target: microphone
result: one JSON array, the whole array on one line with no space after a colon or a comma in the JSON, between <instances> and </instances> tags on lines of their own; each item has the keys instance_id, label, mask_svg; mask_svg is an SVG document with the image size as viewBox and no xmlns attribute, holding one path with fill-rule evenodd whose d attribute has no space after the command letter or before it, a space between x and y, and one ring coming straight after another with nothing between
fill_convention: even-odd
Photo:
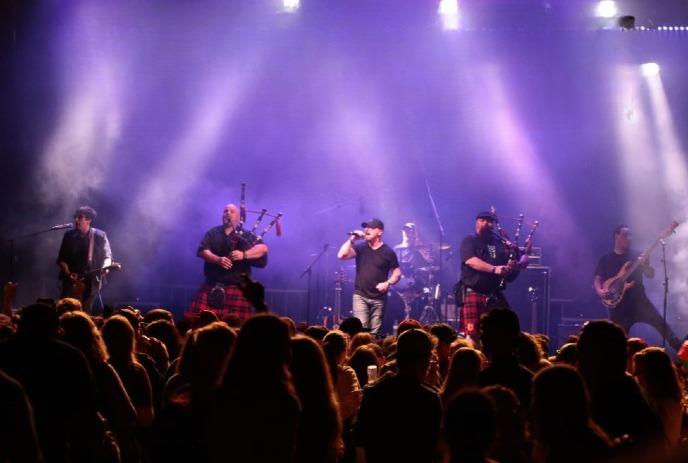
<instances>
[{"instance_id":1,"label":"microphone","mask_svg":"<svg viewBox=\"0 0 688 463\"><path fill-rule=\"evenodd\" d=\"M360 238L364 236L364 235L362 232L358 231L351 231L347 233L348 235L353 236Z\"/></svg>"},{"instance_id":2,"label":"microphone","mask_svg":"<svg viewBox=\"0 0 688 463\"><path fill-rule=\"evenodd\" d=\"M73 223L66 223L64 224L55 225L48 230L52 231L55 230L59 230L73 227Z\"/></svg>"}]
</instances>

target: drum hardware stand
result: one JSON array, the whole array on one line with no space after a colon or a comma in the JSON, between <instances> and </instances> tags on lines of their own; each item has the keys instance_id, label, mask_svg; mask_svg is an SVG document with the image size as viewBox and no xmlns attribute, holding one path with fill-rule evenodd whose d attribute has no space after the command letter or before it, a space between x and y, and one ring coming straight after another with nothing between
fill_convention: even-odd
<instances>
[{"instance_id":1,"label":"drum hardware stand","mask_svg":"<svg viewBox=\"0 0 688 463\"><path fill-rule=\"evenodd\" d=\"M437 322L442 322L441 317L436 306L440 300L441 290L440 284L442 275L443 263L443 245L445 236L445 232L439 214L436 204L433 198L428 180L425 178L425 183L429 200L432 207L433 214L437 223L439 234L439 259L437 272L438 280L433 289L429 303L424 307L419 321L423 322L424 318L435 320Z\"/></svg>"},{"instance_id":2,"label":"drum hardware stand","mask_svg":"<svg viewBox=\"0 0 688 463\"><path fill-rule=\"evenodd\" d=\"M436 308L437 303L440 300L441 288L439 283L435 283L431 288L431 293L429 299L424 307L419 318L420 324L426 325L432 323L437 323L441 322L440 316Z\"/></svg>"}]
</instances>

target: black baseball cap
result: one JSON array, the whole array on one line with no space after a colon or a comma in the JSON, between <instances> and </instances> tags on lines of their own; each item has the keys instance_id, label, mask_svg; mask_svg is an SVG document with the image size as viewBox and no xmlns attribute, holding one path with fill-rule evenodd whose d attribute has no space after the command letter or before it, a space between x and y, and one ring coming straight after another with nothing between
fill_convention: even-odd
<instances>
[{"instance_id":1,"label":"black baseball cap","mask_svg":"<svg viewBox=\"0 0 688 463\"><path fill-rule=\"evenodd\" d=\"M364 222L360 225L364 228L376 228L384 230L384 225L382 221L377 218L373 218Z\"/></svg>"},{"instance_id":2,"label":"black baseball cap","mask_svg":"<svg viewBox=\"0 0 688 463\"><path fill-rule=\"evenodd\" d=\"M497 221L495 215L488 211L482 211L477 214L476 219L484 219L493 222Z\"/></svg>"}]
</instances>

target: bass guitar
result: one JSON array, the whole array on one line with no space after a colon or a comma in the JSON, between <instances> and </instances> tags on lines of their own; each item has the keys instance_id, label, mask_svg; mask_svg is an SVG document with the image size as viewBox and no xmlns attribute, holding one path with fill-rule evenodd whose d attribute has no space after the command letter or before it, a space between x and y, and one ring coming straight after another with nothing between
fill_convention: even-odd
<instances>
[{"instance_id":1,"label":"bass guitar","mask_svg":"<svg viewBox=\"0 0 688 463\"><path fill-rule=\"evenodd\" d=\"M642 259L638 258L633 262L629 261L624 264L616 275L606 280L602 286L604 296L601 297L601 301L607 308L612 309L618 306L623 299L627 291L634 286L634 282L627 281L633 273L638 267L642 263ZM679 226L678 222L674 221L667 229L663 231L660 235L645 251L642 255L649 256L650 254L662 240L668 238L675 230Z\"/></svg>"},{"instance_id":2,"label":"bass guitar","mask_svg":"<svg viewBox=\"0 0 688 463\"><path fill-rule=\"evenodd\" d=\"M75 278L68 277L64 278L64 284L69 285L69 296L83 301L83 296L85 292L87 281L95 277L101 276L110 271L120 271L122 267L121 263L114 262L110 265L102 268L89 271L78 274Z\"/></svg>"}]
</instances>

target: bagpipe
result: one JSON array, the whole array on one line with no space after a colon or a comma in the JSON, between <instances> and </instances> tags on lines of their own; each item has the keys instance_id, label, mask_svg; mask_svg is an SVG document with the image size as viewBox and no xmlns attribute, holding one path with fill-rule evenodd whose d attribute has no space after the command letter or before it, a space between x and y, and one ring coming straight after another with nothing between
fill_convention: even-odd
<instances>
[{"instance_id":1,"label":"bagpipe","mask_svg":"<svg viewBox=\"0 0 688 463\"><path fill-rule=\"evenodd\" d=\"M519 246L520 235L525 219L524 213L520 213L516 221L516 227L513 242L510 238L508 233L501 224L496 212L496 208L493 204L490 208L490 212L494 217L498 235L497 236L503 244L508 255L508 265L515 269L522 269L528 267L530 253L532 252L533 240L534 233L540 224L538 220L533 221L528 234L524 242L523 246ZM502 290L506 285L506 281L503 277L499 284Z\"/></svg>"},{"instance_id":2,"label":"bagpipe","mask_svg":"<svg viewBox=\"0 0 688 463\"><path fill-rule=\"evenodd\" d=\"M271 214L264 208L259 211L251 211L246 209L246 184L241 182L241 193L239 211L240 209L240 220L235 232L245 249L249 249L254 246L262 243L266 234L275 226L276 236L282 236L282 232L280 220L283 215L282 213ZM267 266L268 260L267 253L258 259L249 259L250 266L259 268L263 268ZM249 231L244 228L247 217L247 213L257 214L259 215ZM263 220L267 216L273 219L264 227L260 233L256 234Z\"/></svg>"}]
</instances>

